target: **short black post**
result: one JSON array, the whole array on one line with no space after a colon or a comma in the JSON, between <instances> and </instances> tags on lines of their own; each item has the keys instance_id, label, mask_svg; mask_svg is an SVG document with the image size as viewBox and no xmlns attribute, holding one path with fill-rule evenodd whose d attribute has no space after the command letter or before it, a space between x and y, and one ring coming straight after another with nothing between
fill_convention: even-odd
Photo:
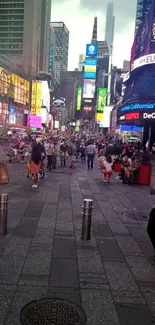
<instances>
[{"instance_id":1,"label":"short black post","mask_svg":"<svg viewBox=\"0 0 155 325\"><path fill-rule=\"evenodd\" d=\"M7 224L8 208L8 194L4 193L0 193L0 235L4 235L3 236L7 234Z\"/></svg>"},{"instance_id":2,"label":"short black post","mask_svg":"<svg viewBox=\"0 0 155 325\"><path fill-rule=\"evenodd\" d=\"M83 217L82 228L82 232L81 239L87 241L85 240L90 240L91 238L91 222L93 211L93 200L89 199L84 199L83 212Z\"/></svg>"}]
</instances>

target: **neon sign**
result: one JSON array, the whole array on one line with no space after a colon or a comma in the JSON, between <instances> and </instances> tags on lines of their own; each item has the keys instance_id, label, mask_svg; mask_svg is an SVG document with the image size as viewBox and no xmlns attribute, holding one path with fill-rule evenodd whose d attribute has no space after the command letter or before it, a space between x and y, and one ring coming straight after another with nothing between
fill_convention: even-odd
<instances>
[{"instance_id":1,"label":"neon sign","mask_svg":"<svg viewBox=\"0 0 155 325\"><path fill-rule=\"evenodd\" d=\"M129 111L134 110L141 110L150 109L154 109L155 107L155 103L141 103L143 104L139 103L137 103L133 104L127 105L121 108L120 109L121 112Z\"/></svg>"},{"instance_id":2,"label":"neon sign","mask_svg":"<svg viewBox=\"0 0 155 325\"><path fill-rule=\"evenodd\" d=\"M138 120L140 117L140 113L136 112L138 113L130 113L126 114L126 120Z\"/></svg>"}]
</instances>

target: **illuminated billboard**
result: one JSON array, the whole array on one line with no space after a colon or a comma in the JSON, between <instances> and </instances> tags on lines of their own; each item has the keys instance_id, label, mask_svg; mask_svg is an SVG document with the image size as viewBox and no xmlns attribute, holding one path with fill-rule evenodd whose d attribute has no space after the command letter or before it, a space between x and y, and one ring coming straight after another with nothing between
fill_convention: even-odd
<instances>
[{"instance_id":1,"label":"illuminated billboard","mask_svg":"<svg viewBox=\"0 0 155 325\"><path fill-rule=\"evenodd\" d=\"M83 98L94 98L95 92L95 80L87 79L84 80L83 94Z\"/></svg>"},{"instance_id":2,"label":"illuminated billboard","mask_svg":"<svg viewBox=\"0 0 155 325\"><path fill-rule=\"evenodd\" d=\"M81 110L81 106L82 94L82 89L83 88L79 87L77 89L77 95L76 106L76 110L79 111Z\"/></svg>"},{"instance_id":3,"label":"illuminated billboard","mask_svg":"<svg viewBox=\"0 0 155 325\"><path fill-rule=\"evenodd\" d=\"M97 56L98 46L97 44L86 44L86 56Z\"/></svg>"},{"instance_id":4,"label":"illuminated billboard","mask_svg":"<svg viewBox=\"0 0 155 325\"><path fill-rule=\"evenodd\" d=\"M97 61L96 59L86 58L84 62L84 79L95 79L96 77Z\"/></svg>"},{"instance_id":5,"label":"illuminated billboard","mask_svg":"<svg viewBox=\"0 0 155 325\"><path fill-rule=\"evenodd\" d=\"M16 75L1 67L0 68L0 95L6 95L11 98L13 98L15 102L23 104L29 103L29 93L30 85L28 81Z\"/></svg>"},{"instance_id":6,"label":"illuminated billboard","mask_svg":"<svg viewBox=\"0 0 155 325\"><path fill-rule=\"evenodd\" d=\"M93 110L94 103L92 98L85 98L84 100L83 98L82 107L82 115L83 119L92 119L94 115L94 108Z\"/></svg>"},{"instance_id":7,"label":"illuminated billboard","mask_svg":"<svg viewBox=\"0 0 155 325\"><path fill-rule=\"evenodd\" d=\"M32 82L32 86L31 103L31 112L32 114L41 115L42 99L42 84L43 83L34 81Z\"/></svg>"},{"instance_id":8,"label":"illuminated billboard","mask_svg":"<svg viewBox=\"0 0 155 325\"><path fill-rule=\"evenodd\" d=\"M106 106L107 98L107 88L98 88L97 91L97 105L96 110L100 112L104 112L104 107Z\"/></svg>"}]
</instances>

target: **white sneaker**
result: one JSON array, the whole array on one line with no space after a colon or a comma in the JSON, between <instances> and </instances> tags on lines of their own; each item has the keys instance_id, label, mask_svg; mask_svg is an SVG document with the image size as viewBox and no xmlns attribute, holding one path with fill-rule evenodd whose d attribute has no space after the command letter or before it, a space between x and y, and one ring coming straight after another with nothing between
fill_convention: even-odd
<instances>
[{"instance_id":1,"label":"white sneaker","mask_svg":"<svg viewBox=\"0 0 155 325\"><path fill-rule=\"evenodd\" d=\"M33 188L37 188L37 184L33 184L32 187Z\"/></svg>"}]
</instances>

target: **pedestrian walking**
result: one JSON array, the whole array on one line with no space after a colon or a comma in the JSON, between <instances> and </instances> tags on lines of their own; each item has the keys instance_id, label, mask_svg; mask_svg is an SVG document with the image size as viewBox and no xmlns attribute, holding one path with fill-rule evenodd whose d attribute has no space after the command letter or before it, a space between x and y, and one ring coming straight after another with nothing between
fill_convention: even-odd
<instances>
[{"instance_id":1,"label":"pedestrian walking","mask_svg":"<svg viewBox=\"0 0 155 325\"><path fill-rule=\"evenodd\" d=\"M90 168L90 166L92 170L93 168L95 153L95 147L93 141L94 140L89 140L88 145L86 148L87 161L88 171Z\"/></svg>"}]
</instances>

